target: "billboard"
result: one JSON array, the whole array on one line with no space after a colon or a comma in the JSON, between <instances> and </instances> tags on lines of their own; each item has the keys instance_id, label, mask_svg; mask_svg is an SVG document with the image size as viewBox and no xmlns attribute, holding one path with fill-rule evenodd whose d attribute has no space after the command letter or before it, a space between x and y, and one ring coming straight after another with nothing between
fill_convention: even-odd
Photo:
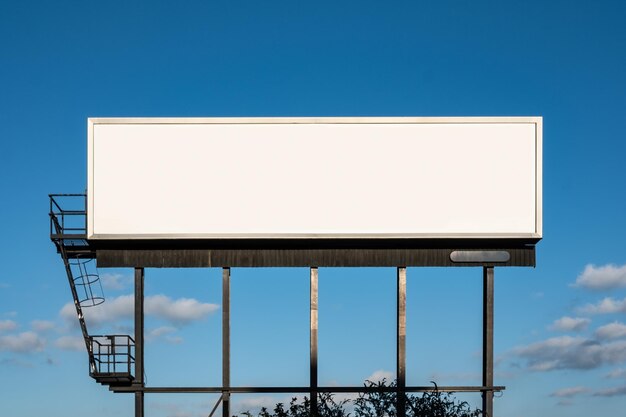
<instances>
[{"instance_id":1,"label":"billboard","mask_svg":"<svg viewBox=\"0 0 626 417\"><path fill-rule=\"evenodd\" d=\"M88 123L88 239L456 239L520 239L536 241L542 237L542 208L541 204L542 122L541 117L470 117L466 118L89 118Z\"/></svg>"}]
</instances>

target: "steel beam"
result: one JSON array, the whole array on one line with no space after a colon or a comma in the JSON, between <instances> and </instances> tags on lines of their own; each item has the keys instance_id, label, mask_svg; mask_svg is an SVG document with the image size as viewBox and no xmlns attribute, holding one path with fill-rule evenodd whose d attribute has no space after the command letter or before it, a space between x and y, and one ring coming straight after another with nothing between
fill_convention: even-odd
<instances>
[{"instance_id":1,"label":"steel beam","mask_svg":"<svg viewBox=\"0 0 626 417\"><path fill-rule=\"evenodd\" d=\"M152 387L112 386L108 389L113 392L124 393L142 391L149 393L184 393L188 394L195 393L223 393L224 387ZM507 388L503 386L431 386L405 386L405 392L482 392L487 391L500 392ZM312 387L304 386L240 387L231 387L228 388L230 393L244 394L251 393L309 393ZM362 385L358 386L318 386L316 391L327 393L360 393L397 392L397 387L368 387Z\"/></svg>"},{"instance_id":2,"label":"steel beam","mask_svg":"<svg viewBox=\"0 0 626 417\"><path fill-rule=\"evenodd\" d=\"M318 383L318 267L311 267L310 270L310 387L311 415L314 417L318 415L318 393L317 389Z\"/></svg>"},{"instance_id":3,"label":"steel beam","mask_svg":"<svg viewBox=\"0 0 626 417\"><path fill-rule=\"evenodd\" d=\"M405 417L406 412L405 399L406 377L406 267L398 267L397 270L397 362L397 368L396 372L397 378L397 388L398 388L396 405L398 417Z\"/></svg>"},{"instance_id":4,"label":"steel beam","mask_svg":"<svg viewBox=\"0 0 626 417\"><path fill-rule=\"evenodd\" d=\"M134 385L139 387L144 388L144 302L144 268L135 268L134 279L134 310L135 352L135 376ZM135 391L135 417L144 417L144 391Z\"/></svg>"},{"instance_id":5,"label":"steel beam","mask_svg":"<svg viewBox=\"0 0 626 417\"><path fill-rule=\"evenodd\" d=\"M165 268L170 267L309 267L313 265L320 267L394 267L401 265L408 267L423 266L480 267L481 263L471 262L453 262L450 256L453 252L465 249L488 251L507 251L511 258L505 262L489 262L488 265L503 266L535 266L535 247L511 242L501 242L491 245L487 242L483 245L470 247L459 240L444 242L391 242L381 241L369 242L370 246L360 247L358 242L288 242L272 242L277 247L262 247L263 243L251 242L219 242L215 243L178 241L174 243L162 240L154 242L131 241L101 242L94 243L99 267L132 267L136 266Z\"/></svg>"},{"instance_id":6,"label":"steel beam","mask_svg":"<svg viewBox=\"0 0 626 417\"><path fill-rule=\"evenodd\" d=\"M494 267L483 267L483 337L482 372L482 382L483 386L493 386L493 370L494 366L493 347L494 321ZM493 417L493 390L485 390L482 394L482 404L483 416L488 417Z\"/></svg>"},{"instance_id":7,"label":"steel beam","mask_svg":"<svg viewBox=\"0 0 626 417\"><path fill-rule=\"evenodd\" d=\"M222 354L222 417L230 417L230 268L227 267L222 269Z\"/></svg>"}]
</instances>

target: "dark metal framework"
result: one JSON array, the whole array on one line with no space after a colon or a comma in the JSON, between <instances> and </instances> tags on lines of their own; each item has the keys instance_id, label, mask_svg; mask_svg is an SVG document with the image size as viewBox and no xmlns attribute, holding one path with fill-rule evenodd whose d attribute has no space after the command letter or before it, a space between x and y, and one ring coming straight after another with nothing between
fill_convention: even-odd
<instances>
[{"instance_id":1,"label":"dark metal framework","mask_svg":"<svg viewBox=\"0 0 626 417\"><path fill-rule=\"evenodd\" d=\"M134 375L135 355L135 340L128 335L91 335L89 339L95 367L91 370L90 375L95 378L99 378L108 382L115 382L117 383L125 381Z\"/></svg>"},{"instance_id":2,"label":"dark metal framework","mask_svg":"<svg viewBox=\"0 0 626 417\"><path fill-rule=\"evenodd\" d=\"M535 267L535 246L526 242L475 242L471 244L466 242L443 240L430 243L409 241L371 242L346 242L296 241L282 240L278 242L224 242L220 244L210 241L151 242L147 241L119 242L119 248L114 248L117 242L90 242L99 267L124 267L165 268L188 267L383 267L455 267L488 265L493 266L516 266ZM487 262L477 261L454 261L457 253L469 251L489 255L504 252L509 255L508 260Z\"/></svg>"},{"instance_id":3,"label":"dark metal framework","mask_svg":"<svg viewBox=\"0 0 626 417\"><path fill-rule=\"evenodd\" d=\"M135 393L135 417L144 416L144 393L222 393L209 416L214 414L221 402L223 416L230 416L230 396L234 393L309 393L311 400L311 415L317 415L318 394L333 392L354 393L377 392L396 392L398 416L405 417L406 393L434 391L453 392L482 392L483 416L493 416L493 395L506 387L493 385L494 266L535 266L535 243L518 241L452 242L447 241L427 242L402 241L370 242L343 241L339 242L301 241L261 242L140 242L93 242L87 240L85 218L84 194L50 194L50 236L64 262L89 358L91 376L114 392ZM231 387L230 382L230 279L232 266L308 266L310 270L310 382L308 387ZM329 387L318 386L318 270L319 266L395 266L397 270L397 324L396 387L337 386ZM144 380L144 267L188 267L193 266L222 267L222 387L148 387ZM483 325L482 386L406 386L406 296L407 266L477 266L483 269ZM83 315L81 300L76 290L76 280L70 264L75 260L97 259L99 266L134 267L135 307L134 315L135 329L134 338L128 335L89 336ZM63 209L60 200L83 200L82 208ZM97 281L88 273L87 287Z\"/></svg>"}]
</instances>

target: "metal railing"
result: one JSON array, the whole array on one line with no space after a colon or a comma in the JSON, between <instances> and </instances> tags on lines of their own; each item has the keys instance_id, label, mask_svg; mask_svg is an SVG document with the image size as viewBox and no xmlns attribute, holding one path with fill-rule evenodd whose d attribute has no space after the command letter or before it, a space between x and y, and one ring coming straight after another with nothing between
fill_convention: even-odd
<instances>
[{"instance_id":1,"label":"metal railing","mask_svg":"<svg viewBox=\"0 0 626 417\"><path fill-rule=\"evenodd\" d=\"M112 375L132 378L134 373L135 357L135 342L133 338L128 335L96 335L89 336L95 368L91 372L92 377Z\"/></svg>"},{"instance_id":2,"label":"metal railing","mask_svg":"<svg viewBox=\"0 0 626 417\"><path fill-rule=\"evenodd\" d=\"M87 231L86 194L49 194L50 202L50 233L51 237L63 238L64 236L71 237L86 236Z\"/></svg>"}]
</instances>

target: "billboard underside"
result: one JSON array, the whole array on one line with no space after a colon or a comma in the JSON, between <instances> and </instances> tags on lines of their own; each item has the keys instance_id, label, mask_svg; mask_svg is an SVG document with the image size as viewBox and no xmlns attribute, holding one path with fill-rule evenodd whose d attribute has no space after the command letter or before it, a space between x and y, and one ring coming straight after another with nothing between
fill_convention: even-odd
<instances>
[{"instance_id":1,"label":"billboard underside","mask_svg":"<svg viewBox=\"0 0 626 417\"><path fill-rule=\"evenodd\" d=\"M384 118L329 119L89 119L88 189L88 239L424 239L443 238L476 239L494 238L537 239L541 238L541 118L388 119Z\"/></svg>"}]
</instances>

